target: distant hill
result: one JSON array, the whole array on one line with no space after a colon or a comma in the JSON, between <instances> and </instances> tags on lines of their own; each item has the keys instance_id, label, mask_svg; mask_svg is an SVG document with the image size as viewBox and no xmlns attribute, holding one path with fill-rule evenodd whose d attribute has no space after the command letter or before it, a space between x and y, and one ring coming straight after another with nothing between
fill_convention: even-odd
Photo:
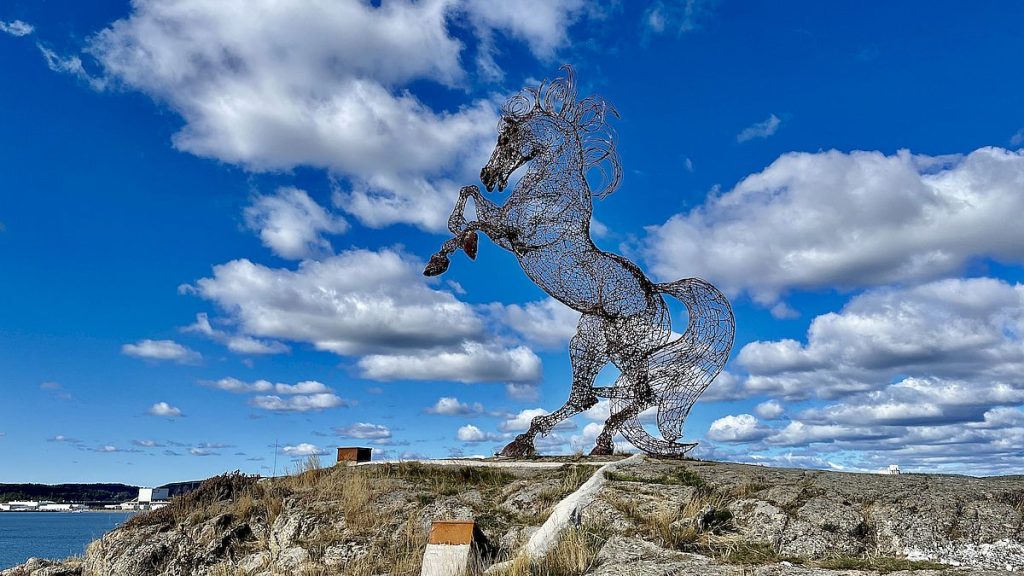
<instances>
[{"instance_id":1,"label":"distant hill","mask_svg":"<svg viewBox=\"0 0 1024 576\"><path fill-rule=\"evenodd\" d=\"M57 502L70 502L104 504L118 503L137 497L139 487L116 483L81 484L75 483L51 485L26 483L28 484L0 484L0 502L6 502L18 500L47 500Z\"/></svg>"},{"instance_id":2,"label":"distant hill","mask_svg":"<svg viewBox=\"0 0 1024 576\"><path fill-rule=\"evenodd\" d=\"M99 483L91 484L73 483L52 485L28 483L21 484L0 484L0 503L20 500L24 500L85 503L95 505L121 503L138 497L138 486L115 483ZM166 484L159 488L168 488L171 497L192 491L200 485L202 481L189 481Z\"/></svg>"}]
</instances>

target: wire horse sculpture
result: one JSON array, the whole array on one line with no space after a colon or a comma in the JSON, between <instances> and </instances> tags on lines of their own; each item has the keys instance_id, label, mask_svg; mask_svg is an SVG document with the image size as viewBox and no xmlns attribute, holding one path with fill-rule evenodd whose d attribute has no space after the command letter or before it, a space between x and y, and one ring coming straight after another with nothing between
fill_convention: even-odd
<instances>
[{"instance_id":1,"label":"wire horse sculpture","mask_svg":"<svg viewBox=\"0 0 1024 576\"><path fill-rule=\"evenodd\" d=\"M536 88L526 88L503 105L496 148L480 176L488 191L504 190L512 173L526 164L527 170L502 206L488 200L476 185L463 187L448 223L453 236L432 256L423 274L437 276L449 268L449 254L461 248L471 260L477 256L479 230L501 247L514 253L528 277L554 298L582 314L569 346L573 380L569 398L559 410L534 418L528 431L515 438L499 454L514 457L532 456L536 434L546 435L560 422L597 404L600 398L609 398L610 415L590 454L612 454L614 435L618 431L637 448L656 455L681 456L697 444L679 443L685 419L695 401L719 373L729 356L734 336L734 317L727 298L709 283L695 277L657 285L647 278L638 266L624 257L597 249L589 234L594 197L605 198L619 186L622 172L615 147L615 133L606 120L619 114L598 95L577 101L573 70L564 65L565 76ZM674 338L665 293L681 301L688 310L686 333ZM621 373L612 387L594 387L594 381L601 369L611 361ZM656 405L659 438L653 437L643 426L638 415ZM600 191L592 193L586 174L596 168L603 180ZM473 198L478 220L468 222L464 214L468 198Z\"/></svg>"}]
</instances>

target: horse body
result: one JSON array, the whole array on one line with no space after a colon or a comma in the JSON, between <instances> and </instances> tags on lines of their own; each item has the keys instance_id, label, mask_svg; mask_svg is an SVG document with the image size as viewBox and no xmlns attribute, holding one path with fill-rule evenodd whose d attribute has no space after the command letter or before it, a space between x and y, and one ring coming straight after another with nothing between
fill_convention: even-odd
<instances>
[{"instance_id":1,"label":"horse body","mask_svg":"<svg viewBox=\"0 0 1024 576\"><path fill-rule=\"evenodd\" d=\"M600 395L610 399L611 413L592 453L607 454L613 450L612 435L620 430L633 444L645 450L665 454L682 454L694 445L674 443L682 432L682 423L694 401L725 364L732 342L732 312L725 297L708 283L693 278L667 284L653 284L638 266L622 256L600 250L592 241L589 230L593 195L586 178L586 170L615 152L584 141L580 130L603 124L607 105L593 97L577 103L570 69L569 78L557 80L547 90L526 91L533 99L533 106L522 106L528 99L522 94L507 103L496 148L480 176L488 190L503 190L511 173L525 164L529 167L502 206L487 199L475 185L463 188L448 225L455 237L444 243L425 269L427 276L442 273L449 265L447 255L461 247L475 259L477 230L516 255L527 276L551 296L582 314L576 334L569 343L574 382L568 400L559 410L534 419L529 430L504 448L502 455L517 456L532 454L535 434L547 434L558 422L596 404ZM683 301L689 312L688 328L683 336L670 342L671 320L664 297L665 292ZM641 411L659 405L658 424L664 440L651 437L636 419ZM613 387L594 388L594 381L601 368L611 361L621 373ZM469 223L463 214L469 197L474 200L478 219ZM618 183L619 167L614 162L611 189Z\"/></svg>"}]
</instances>

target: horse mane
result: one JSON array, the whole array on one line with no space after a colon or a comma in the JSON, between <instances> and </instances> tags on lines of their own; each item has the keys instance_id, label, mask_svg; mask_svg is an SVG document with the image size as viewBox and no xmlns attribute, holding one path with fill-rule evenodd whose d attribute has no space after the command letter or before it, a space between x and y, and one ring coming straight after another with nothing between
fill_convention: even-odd
<instances>
[{"instance_id":1,"label":"horse mane","mask_svg":"<svg viewBox=\"0 0 1024 576\"><path fill-rule=\"evenodd\" d=\"M502 108L502 118L518 121L535 111L540 111L550 115L560 117L572 127L580 140L583 160L583 171L596 170L600 176L600 192L591 192L594 197L602 199L613 193L621 183L622 169L616 146L616 132L608 122L609 116L620 117L614 107L598 95L592 95L577 101L577 89L574 72L571 66L565 64L560 68L566 75L549 82L543 80L538 88L528 87L509 99Z\"/></svg>"}]
</instances>

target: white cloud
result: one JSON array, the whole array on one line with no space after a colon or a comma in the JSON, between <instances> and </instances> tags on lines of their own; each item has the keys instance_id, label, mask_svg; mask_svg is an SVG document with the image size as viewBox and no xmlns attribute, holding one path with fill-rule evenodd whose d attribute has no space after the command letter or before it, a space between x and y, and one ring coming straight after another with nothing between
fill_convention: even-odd
<instances>
[{"instance_id":1,"label":"white cloud","mask_svg":"<svg viewBox=\"0 0 1024 576\"><path fill-rule=\"evenodd\" d=\"M275 384L275 391L280 394L292 395L301 394L318 394L331 392L331 389L322 383L315 381L303 381L293 385L281 384Z\"/></svg>"},{"instance_id":2,"label":"white cloud","mask_svg":"<svg viewBox=\"0 0 1024 576\"><path fill-rule=\"evenodd\" d=\"M491 307L502 321L523 336L528 342L547 348L567 348L570 338L574 336L580 319L580 313L550 297L545 300L518 305L495 305Z\"/></svg>"},{"instance_id":3,"label":"white cloud","mask_svg":"<svg viewBox=\"0 0 1024 576\"><path fill-rule=\"evenodd\" d=\"M775 134L781 124L781 120L775 114L771 114L766 120L754 124L741 131L736 137L737 141L741 143L757 138L763 139Z\"/></svg>"},{"instance_id":4,"label":"white cloud","mask_svg":"<svg viewBox=\"0 0 1024 576\"><path fill-rule=\"evenodd\" d=\"M403 87L419 79L456 87L465 78L460 63L461 42L449 34L447 20L456 6L449 0L387 2L378 7L362 2L291 2L286 5L268 0L230 0L214 3L192 0L135 3L133 13L94 36L88 49L110 77L173 108L186 122L173 139L177 149L258 170L278 170L301 166L320 167L352 179L352 188L340 194L341 206L371 226L409 221L427 229L444 229L446 208L457 193L458 184L478 170L487 145L493 145L496 110L491 102L478 99L452 111L436 112Z\"/></svg>"},{"instance_id":5,"label":"white cloud","mask_svg":"<svg viewBox=\"0 0 1024 576\"><path fill-rule=\"evenodd\" d=\"M644 15L644 23L649 31L656 34L671 32L679 36L701 29L704 20L708 17L713 1L705 0L662 1L658 0L647 9Z\"/></svg>"},{"instance_id":6,"label":"white cloud","mask_svg":"<svg viewBox=\"0 0 1024 576\"><path fill-rule=\"evenodd\" d=\"M457 439L464 442L481 442L486 440L486 436L478 427L471 425L464 425L457 430Z\"/></svg>"},{"instance_id":7,"label":"white cloud","mask_svg":"<svg viewBox=\"0 0 1024 576\"><path fill-rule=\"evenodd\" d=\"M482 337L484 323L469 305L457 300L451 293L430 288L421 274L423 264L388 248L378 251L350 250L319 262L305 260L294 270L267 267L242 259L215 266L213 277L200 279L191 290L216 303L231 314L242 334L312 343L317 349L348 355L461 344L464 339Z\"/></svg>"},{"instance_id":8,"label":"white cloud","mask_svg":"<svg viewBox=\"0 0 1024 576\"><path fill-rule=\"evenodd\" d=\"M213 328L206 313L198 313L194 324L180 329L184 332L193 332L198 333L227 346L230 351L242 354L275 354L288 352L290 348L282 343L274 341L265 341L246 336L231 334Z\"/></svg>"},{"instance_id":9,"label":"white cloud","mask_svg":"<svg viewBox=\"0 0 1024 576\"><path fill-rule=\"evenodd\" d=\"M20 37L33 33L34 29L32 25L20 20L13 20L15 21L8 22L0 21L0 32L3 32L13 36Z\"/></svg>"},{"instance_id":10,"label":"white cloud","mask_svg":"<svg viewBox=\"0 0 1024 576\"><path fill-rule=\"evenodd\" d=\"M1021 338L1024 333L1024 286L988 278L941 280L909 288L890 288L871 290L853 298L840 312L820 315L811 322L805 344L791 339L746 344L734 361L749 374L733 391L735 397L765 394L792 399L833 398L854 393L881 389L896 379L911 377L973 382L977 388L1003 385L1024 390L1024 349Z\"/></svg>"},{"instance_id":11,"label":"white cloud","mask_svg":"<svg viewBox=\"0 0 1024 576\"><path fill-rule=\"evenodd\" d=\"M286 455L296 457L319 455L323 455L327 453L326 451L315 445L308 443L302 443L295 445L289 445L282 447L282 452Z\"/></svg>"},{"instance_id":12,"label":"white cloud","mask_svg":"<svg viewBox=\"0 0 1024 576\"><path fill-rule=\"evenodd\" d=\"M42 44L36 44L44 58L49 69L55 72L63 74L68 74L82 80L95 90L103 90L106 86L106 79L94 77L86 71L80 58L74 55L65 57L58 54L56 52Z\"/></svg>"},{"instance_id":13,"label":"white cloud","mask_svg":"<svg viewBox=\"0 0 1024 576\"><path fill-rule=\"evenodd\" d=\"M1024 127L1015 133L1010 139L1010 144L1014 146L1018 146L1024 143Z\"/></svg>"},{"instance_id":14,"label":"white cloud","mask_svg":"<svg viewBox=\"0 0 1024 576\"><path fill-rule=\"evenodd\" d=\"M1024 404L1024 386L1015 387L1002 383L985 381L981 382L951 381L936 379L907 378L881 390L855 395L837 404L806 410L797 416L802 422L834 424L849 426L913 426L983 421L987 412L994 406L1003 406Z\"/></svg>"},{"instance_id":15,"label":"white cloud","mask_svg":"<svg viewBox=\"0 0 1024 576\"><path fill-rule=\"evenodd\" d=\"M202 358L199 353L171 340L155 340L145 339L132 344L126 344L121 347L121 352L126 355L153 360L170 360L182 363L188 363L197 361Z\"/></svg>"},{"instance_id":16,"label":"white cloud","mask_svg":"<svg viewBox=\"0 0 1024 576\"><path fill-rule=\"evenodd\" d=\"M132 440L133 445L144 448L151 448L162 447L165 445L153 440Z\"/></svg>"},{"instance_id":17,"label":"white cloud","mask_svg":"<svg viewBox=\"0 0 1024 576\"><path fill-rule=\"evenodd\" d=\"M527 346L505 347L497 343L485 343L494 329L485 325L485 317L447 291L432 288L421 272L424 264L394 250L384 249L378 251L350 250L321 261L302 261L296 270L266 267L242 259L214 267L214 277L200 279L195 285L182 288L216 302L230 316L228 321L237 326L238 336L276 338L311 343L315 348L343 355L362 356L357 363L363 377L380 380L411 379L532 383L540 379L541 361Z\"/></svg>"},{"instance_id":18,"label":"white cloud","mask_svg":"<svg viewBox=\"0 0 1024 576\"><path fill-rule=\"evenodd\" d=\"M250 383L231 377L227 377L214 381L200 381L200 383L206 386L234 393L259 393L268 392L274 389L274 385L266 380L260 380Z\"/></svg>"},{"instance_id":19,"label":"white cloud","mask_svg":"<svg viewBox=\"0 0 1024 576\"><path fill-rule=\"evenodd\" d=\"M252 406L265 410L280 412L299 412L320 411L331 408L347 406L348 402L334 393L320 393L307 395L295 395L284 398L277 395L256 396L249 401Z\"/></svg>"},{"instance_id":20,"label":"white cloud","mask_svg":"<svg viewBox=\"0 0 1024 576\"><path fill-rule=\"evenodd\" d=\"M536 408L532 409L526 409L521 411L516 415L507 419L499 425L499 429L505 432L520 432L525 431L531 426L533 418L539 416L547 415L548 411L543 408Z\"/></svg>"},{"instance_id":21,"label":"white cloud","mask_svg":"<svg viewBox=\"0 0 1024 576\"><path fill-rule=\"evenodd\" d=\"M454 416L477 415L484 413L484 408L482 404L478 402L471 405L460 401L454 397L440 397L433 407L426 408L426 412L433 414Z\"/></svg>"},{"instance_id":22,"label":"white cloud","mask_svg":"<svg viewBox=\"0 0 1024 576\"><path fill-rule=\"evenodd\" d=\"M785 410L781 404L774 400L770 400L761 403L756 406L754 410L756 415L767 420L773 420L777 419L785 413Z\"/></svg>"},{"instance_id":23,"label":"white cloud","mask_svg":"<svg viewBox=\"0 0 1024 576\"><path fill-rule=\"evenodd\" d=\"M522 382L535 382L541 377L541 361L530 349L524 346L509 349L501 347L470 342L465 342L458 351L424 351L413 354L377 354L365 356L357 362L364 378L380 380L449 380L467 383L503 381Z\"/></svg>"},{"instance_id":24,"label":"white cloud","mask_svg":"<svg viewBox=\"0 0 1024 576\"><path fill-rule=\"evenodd\" d=\"M198 456L202 457L219 455L219 453L211 449L203 447L197 447L189 449L189 453L194 456Z\"/></svg>"},{"instance_id":25,"label":"white cloud","mask_svg":"<svg viewBox=\"0 0 1024 576\"><path fill-rule=\"evenodd\" d=\"M982 148L964 156L929 157L902 151L888 157L878 152L850 152L790 153L782 156L761 172L747 177L728 193L711 195L704 205L648 229L645 254L656 276L667 279L696 276L709 278L729 293L748 292L760 303L771 307L788 289L857 288L896 283L918 283L960 272L972 260L988 257L1011 263L1024 262L1024 229L1015 216L1024 211L1024 195L1019 192L1024 175L1024 151L1012 152L998 148Z\"/></svg>"},{"instance_id":26,"label":"white cloud","mask_svg":"<svg viewBox=\"0 0 1024 576\"><path fill-rule=\"evenodd\" d=\"M706 437L712 440L726 442L747 442L763 438L771 434L771 429L762 426L754 416L749 414L741 414L737 415L729 415L715 420L710 427Z\"/></svg>"},{"instance_id":27,"label":"white cloud","mask_svg":"<svg viewBox=\"0 0 1024 576\"><path fill-rule=\"evenodd\" d=\"M505 384L505 390L506 394L510 399L523 402L530 402L538 400L540 395L538 386L534 383L521 383L509 382Z\"/></svg>"},{"instance_id":28,"label":"white cloud","mask_svg":"<svg viewBox=\"0 0 1024 576\"><path fill-rule=\"evenodd\" d=\"M582 0L524 0L517 2L496 3L485 0L466 0L464 8L472 21L492 29L499 30L526 42L536 56L546 59L553 57L556 49L568 44L568 30L575 20L584 14L585 2Z\"/></svg>"},{"instance_id":29,"label":"white cloud","mask_svg":"<svg viewBox=\"0 0 1024 576\"><path fill-rule=\"evenodd\" d=\"M492 442L499 442L507 439L505 435L485 432L473 425L464 425L457 429L456 438L460 441L469 443Z\"/></svg>"},{"instance_id":30,"label":"white cloud","mask_svg":"<svg viewBox=\"0 0 1024 576\"><path fill-rule=\"evenodd\" d=\"M390 429L386 426L372 423L361 422L347 426L334 428L334 431L338 436L350 438L379 440L391 438L392 434Z\"/></svg>"},{"instance_id":31,"label":"white cloud","mask_svg":"<svg viewBox=\"0 0 1024 576\"><path fill-rule=\"evenodd\" d=\"M333 254L330 242L322 234L341 234L347 230L348 224L343 218L329 213L303 190L292 187L280 187L274 195L258 195L244 212L246 224L252 230L258 232L263 243L281 257L291 259L301 259Z\"/></svg>"},{"instance_id":32,"label":"white cloud","mask_svg":"<svg viewBox=\"0 0 1024 576\"><path fill-rule=\"evenodd\" d=\"M166 402L159 402L152 405L148 411L148 414L160 417L172 418L181 417L183 414L179 408L172 406Z\"/></svg>"}]
</instances>

